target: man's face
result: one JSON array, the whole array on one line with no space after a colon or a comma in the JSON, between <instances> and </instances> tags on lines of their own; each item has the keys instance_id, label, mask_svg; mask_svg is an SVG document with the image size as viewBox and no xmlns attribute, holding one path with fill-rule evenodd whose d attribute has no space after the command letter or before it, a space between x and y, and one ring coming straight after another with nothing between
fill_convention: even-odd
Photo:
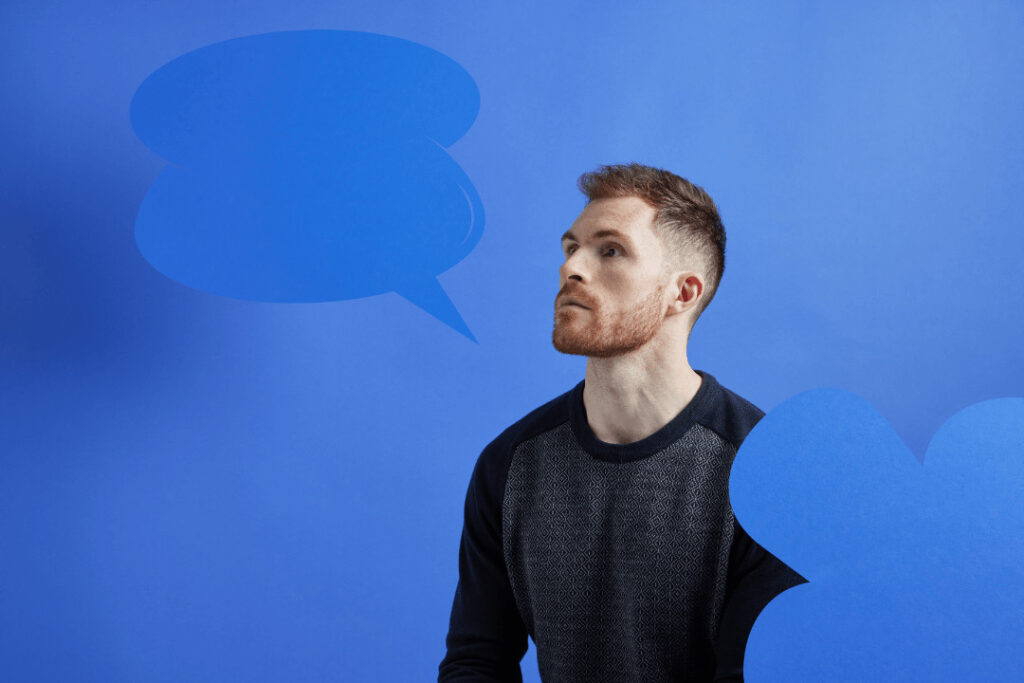
<instances>
[{"instance_id":1,"label":"man's face","mask_svg":"<svg viewBox=\"0 0 1024 683\"><path fill-rule=\"evenodd\" d=\"M667 301L664 286L667 281L661 279L662 246L652 227L656 210L637 197L595 199L585 207L569 229L570 237L563 238L562 244L565 260L559 270L560 285L556 302L552 343L559 352L594 357L611 357L626 354L644 345L657 335L664 321ZM570 298L581 303L584 308L567 303ZM605 230L615 231L620 234L602 235Z\"/></svg>"}]
</instances>

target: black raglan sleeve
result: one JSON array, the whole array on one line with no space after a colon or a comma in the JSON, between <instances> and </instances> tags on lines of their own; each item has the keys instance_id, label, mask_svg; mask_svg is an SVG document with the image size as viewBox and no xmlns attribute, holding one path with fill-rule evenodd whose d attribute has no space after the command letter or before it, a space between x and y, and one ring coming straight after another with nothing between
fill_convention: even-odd
<instances>
[{"instance_id":1,"label":"black raglan sleeve","mask_svg":"<svg viewBox=\"0 0 1024 683\"><path fill-rule=\"evenodd\" d=\"M807 582L804 578L753 540L734 518L734 534L731 548L725 601L715 648L716 664L714 683L742 683L744 653L749 634L759 613L775 597L789 588Z\"/></svg>"},{"instance_id":2,"label":"black raglan sleeve","mask_svg":"<svg viewBox=\"0 0 1024 683\"><path fill-rule=\"evenodd\" d=\"M471 476L465 500L464 519L458 558L459 576L452 607L446 643L447 652L439 667L438 683L465 682L522 683L520 663L528 647L527 632L515 604L504 560L501 531L501 497L507 476L508 460L496 442L492 442L479 457Z\"/></svg>"}]
</instances>

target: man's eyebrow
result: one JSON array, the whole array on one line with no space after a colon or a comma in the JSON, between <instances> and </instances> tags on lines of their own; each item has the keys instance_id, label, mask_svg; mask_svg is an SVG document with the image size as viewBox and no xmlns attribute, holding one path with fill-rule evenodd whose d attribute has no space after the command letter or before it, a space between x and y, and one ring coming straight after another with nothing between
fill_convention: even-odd
<instances>
[{"instance_id":1,"label":"man's eyebrow","mask_svg":"<svg viewBox=\"0 0 1024 683\"><path fill-rule=\"evenodd\" d=\"M628 246L633 247L632 242L628 236L618 230L610 229L603 229L595 232L592 236L594 239L605 237L616 237L625 242ZM563 244L568 240L570 240L578 243L579 239L569 230L564 233L561 238L561 243Z\"/></svg>"}]
</instances>

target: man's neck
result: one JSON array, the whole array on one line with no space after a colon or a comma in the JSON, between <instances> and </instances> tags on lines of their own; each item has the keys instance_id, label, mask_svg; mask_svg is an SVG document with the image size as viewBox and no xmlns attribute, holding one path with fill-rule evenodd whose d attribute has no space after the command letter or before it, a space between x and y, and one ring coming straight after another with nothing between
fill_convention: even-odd
<instances>
[{"instance_id":1,"label":"man's neck","mask_svg":"<svg viewBox=\"0 0 1024 683\"><path fill-rule=\"evenodd\" d=\"M702 379L689 365L684 351L660 355L652 351L645 356L641 350L632 354L611 358L588 358L584 387L583 399L590 428L598 439L607 443L626 444L642 440L664 427L690 403L700 387Z\"/></svg>"}]
</instances>

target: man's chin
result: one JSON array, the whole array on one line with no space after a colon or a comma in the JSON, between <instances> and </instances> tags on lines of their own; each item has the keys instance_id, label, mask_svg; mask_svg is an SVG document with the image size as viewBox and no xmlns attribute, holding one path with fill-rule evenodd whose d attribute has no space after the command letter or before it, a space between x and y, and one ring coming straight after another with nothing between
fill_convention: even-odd
<instances>
[{"instance_id":1,"label":"man's chin","mask_svg":"<svg viewBox=\"0 0 1024 683\"><path fill-rule=\"evenodd\" d=\"M564 354L585 356L590 354L591 350L574 340L570 339L560 338L555 335L552 340L552 344L556 350Z\"/></svg>"}]
</instances>

